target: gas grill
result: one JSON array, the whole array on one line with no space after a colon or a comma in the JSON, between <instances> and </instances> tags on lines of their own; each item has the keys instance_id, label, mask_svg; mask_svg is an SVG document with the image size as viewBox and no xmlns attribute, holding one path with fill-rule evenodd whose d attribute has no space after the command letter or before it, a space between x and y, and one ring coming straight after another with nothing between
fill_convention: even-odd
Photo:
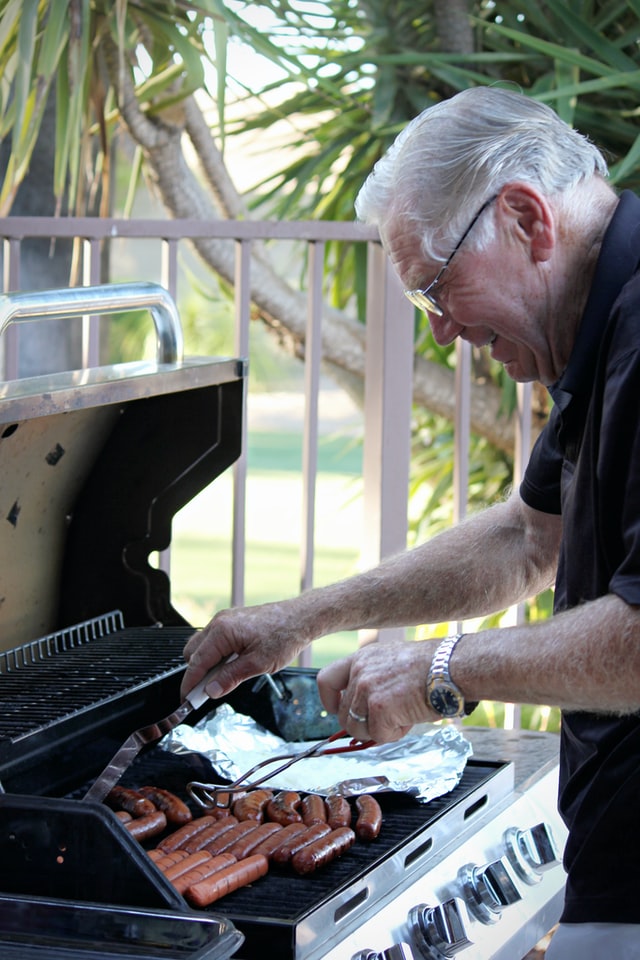
<instances>
[{"instance_id":1,"label":"gas grill","mask_svg":"<svg viewBox=\"0 0 640 960\"><path fill-rule=\"evenodd\" d=\"M357 843L345 856L306 878L275 870L203 911L192 911L107 807L81 798L129 732L164 716L178 704L184 644L194 629L171 604L170 577L150 558L169 547L174 513L233 462L241 451L245 367L240 360L201 358L190 361L163 355L153 364L127 364L13 382L0 387L0 509L4 527L0 551L0 947L3 957L112 956L255 960L269 954L281 960L439 960L456 955L473 960L520 960L559 917L564 879L559 859L565 833L556 811L557 737L550 735L465 727L475 751L453 791L426 804L399 793L378 793L384 816L382 832L374 844ZM138 756L121 781L126 787L154 783L188 800L187 782L217 779L209 760L201 754L172 753L153 745ZM278 732L271 685L250 680L227 698L230 705ZM273 677L285 689L294 681L315 687L314 670L292 667ZM190 717L192 725L216 709L209 701ZM122 287L119 307L132 293Z\"/></svg>"}]
</instances>

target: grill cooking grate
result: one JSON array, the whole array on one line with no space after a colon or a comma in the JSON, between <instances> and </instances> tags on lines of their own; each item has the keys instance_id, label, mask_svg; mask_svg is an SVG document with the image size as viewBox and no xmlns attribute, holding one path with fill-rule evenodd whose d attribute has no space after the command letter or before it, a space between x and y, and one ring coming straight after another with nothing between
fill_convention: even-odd
<instances>
[{"instance_id":1,"label":"grill cooking grate","mask_svg":"<svg viewBox=\"0 0 640 960\"><path fill-rule=\"evenodd\" d=\"M376 794L384 813L383 828L375 843L356 843L346 855L314 874L302 877L293 875L290 870L273 868L265 878L226 897L211 908L220 911L242 930L246 937L244 957L259 957L270 951L281 960L293 960L299 928L317 911L321 911L327 932L334 929L337 892L361 881L366 885L373 870L383 871L390 858L421 845L421 836L459 805L464 808L488 789L489 782L504 778L508 764L470 759L458 785L450 792L423 805L405 794L391 793ZM137 758L123 777L122 784L134 788L146 783L155 783L173 791L188 801L184 789L186 782L205 774L209 761L200 755L176 754L154 747ZM192 807L194 814L199 817L203 811Z\"/></svg>"},{"instance_id":2,"label":"grill cooking grate","mask_svg":"<svg viewBox=\"0 0 640 960\"><path fill-rule=\"evenodd\" d=\"M46 637L4 654L0 666L0 740L14 740L31 735L42 729L83 711L105 704L161 678L169 676L184 668L183 647L193 628L143 627L123 629L119 614L112 614L108 625L104 618ZM114 633L104 632L109 624L116 628Z\"/></svg>"}]
</instances>

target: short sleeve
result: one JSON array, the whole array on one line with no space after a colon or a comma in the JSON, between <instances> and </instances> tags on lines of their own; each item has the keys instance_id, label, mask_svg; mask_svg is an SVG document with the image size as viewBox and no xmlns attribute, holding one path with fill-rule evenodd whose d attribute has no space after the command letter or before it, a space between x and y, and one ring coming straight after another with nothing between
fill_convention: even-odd
<instances>
[{"instance_id":1,"label":"short sleeve","mask_svg":"<svg viewBox=\"0 0 640 960\"><path fill-rule=\"evenodd\" d=\"M563 455L558 442L558 408L554 406L547 423L534 445L520 488L520 495L525 503L532 508L550 514L561 514L561 482L563 462Z\"/></svg>"}]
</instances>

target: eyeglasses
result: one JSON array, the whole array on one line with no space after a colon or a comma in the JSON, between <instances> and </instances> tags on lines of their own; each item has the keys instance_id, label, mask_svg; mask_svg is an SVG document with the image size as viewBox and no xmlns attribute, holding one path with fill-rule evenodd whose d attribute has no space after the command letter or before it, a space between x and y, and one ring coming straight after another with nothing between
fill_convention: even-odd
<instances>
[{"instance_id":1,"label":"eyeglasses","mask_svg":"<svg viewBox=\"0 0 640 960\"><path fill-rule=\"evenodd\" d=\"M471 221L446 261L440 269L432 282L425 289L405 290L405 295L413 305L427 313L432 313L439 317L443 317L443 311L432 292L439 282L458 251L485 209L499 196L497 194L490 197L481 207Z\"/></svg>"}]
</instances>

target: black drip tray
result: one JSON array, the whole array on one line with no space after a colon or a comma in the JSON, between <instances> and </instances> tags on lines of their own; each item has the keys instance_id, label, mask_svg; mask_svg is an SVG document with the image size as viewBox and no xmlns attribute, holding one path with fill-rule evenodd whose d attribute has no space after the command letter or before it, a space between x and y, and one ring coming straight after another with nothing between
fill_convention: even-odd
<instances>
[{"instance_id":1,"label":"black drip tray","mask_svg":"<svg viewBox=\"0 0 640 960\"><path fill-rule=\"evenodd\" d=\"M107 806L73 800L6 794L0 796L0 889L2 893L111 904L124 904L136 907L184 907L184 900L160 872L153 867L146 853L122 826Z\"/></svg>"},{"instance_id":2,"label":"black drip tray","mask_svg":"<svg viewBox=\"0 0 640 960\"><path fill-rule=\"evenodd\" d=\"M0 794L0 957L4 960L69 960L76 956L85 960L107 960L112 957L151 960L225 960L233 955L244 939L233 923L214 913L192 912L178 892L152 863L147 854L105 806L73 800Z\"/></svg>"},{"instance_id":3,"label":"black drip tray","mask_svg":"<svg viewBox=\"0 0 640 960\"><path fill-rule=\"evenodd\" d=\"M71 960L76 957L86 960L122 960L123 956L131 960L226 960L234 955L243 941L242 935L230 922L211 914L116 907L85 903L73 904L65 901L32 897L14 898L0 895L0 954L4 960Z\"/></svg>"}]
</instances>

